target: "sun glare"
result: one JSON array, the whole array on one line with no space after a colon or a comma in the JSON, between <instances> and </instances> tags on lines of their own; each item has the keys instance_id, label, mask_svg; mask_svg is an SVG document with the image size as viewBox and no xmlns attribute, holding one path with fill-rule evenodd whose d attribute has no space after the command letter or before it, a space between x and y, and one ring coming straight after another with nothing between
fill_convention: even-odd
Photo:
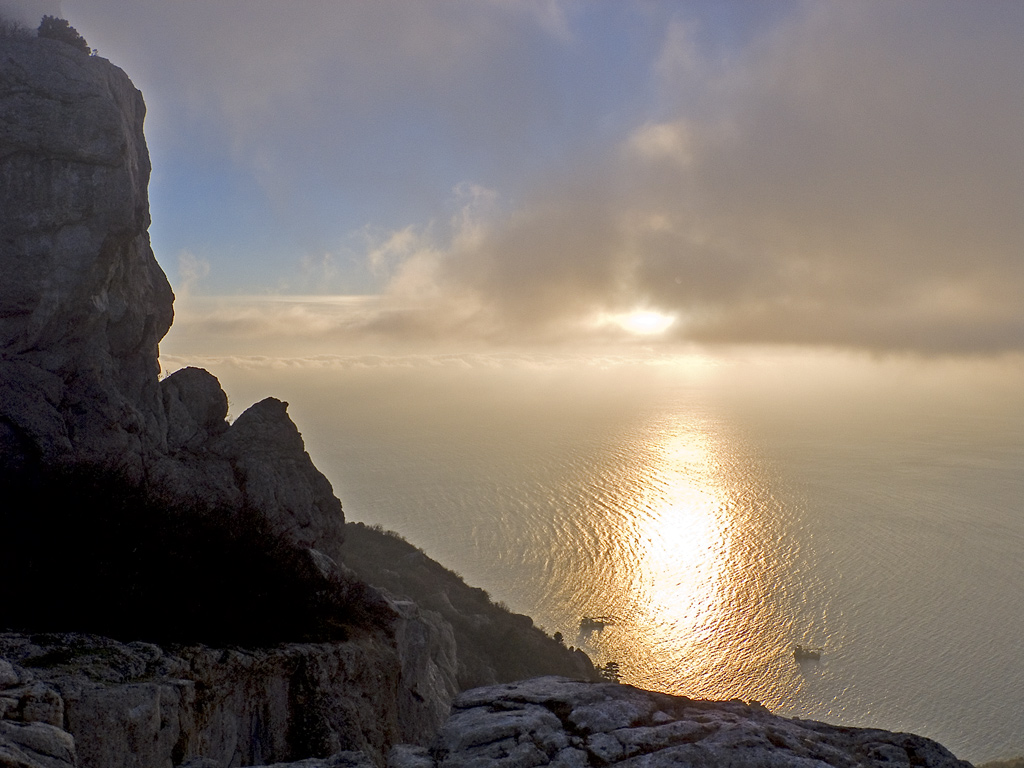
<instances>
[{"instance_id":1,"label":"sun glare","mask_svg":"<svg viewBox=\"0 0 1024 768\"><path fill-rule=\"evenodd\" d=\"M665 332L675 323L676 319L675 315L648 310L644 310L615 316L611 320L617 325L628 332L638 335L657 335Z\"/></svg>"}]
</instances>

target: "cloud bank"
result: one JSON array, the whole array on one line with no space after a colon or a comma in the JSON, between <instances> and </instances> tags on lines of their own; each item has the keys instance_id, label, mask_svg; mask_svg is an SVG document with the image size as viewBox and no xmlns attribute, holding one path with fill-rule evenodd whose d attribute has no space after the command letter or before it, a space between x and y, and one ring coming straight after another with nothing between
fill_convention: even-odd
<instances>
[{"instance_id":1,"label":"cloud bank","mask_svg":"<svg viewBox=\"0 0 1024 768\"><path fill-rule=\"evenodd\" d=\"M1024 100L1007 98L1024 79L1017 34L1024 30L1024 8L1018 5L906 4L809 4L807 12L776 29L736 60L712 67L680 53L679 36L669 36L662 60L663 116L638 125L613 156L583 162L536 189L522 207L433 253L431 272L449 295L474 309L474 319L505 334L541 334L591 313L647 309L677 316L671 338L705 342L804 344L931 352L995 352L1024 347ZM424 266L413 258L408 267L422 273Z\"/></svg>"},{"instance_id":2,"label":"cloud bank","mask_svg":"<svg viewBox=\"0 0 1024 768\"><path fill-rule=\"evenodd\" d=\"M301 15L289 3L223 1L213 4L139 2L129 13L157 39L109 38L156 86L156 137L178 124L203 124L208 145L195 151L217 156L219 142L296 232L294 265L284 278L254 255L246 266L202 242L187 251L217 274L266 274L265 290L287 292L317 290L376 295L341 312L314 303L235 324L239 337L278 319L289 334L332 339L332 343L572 344L605 342L799 345L921 353L986 354L1024 350L1024 100L1015 97L1024 81L1024 6L1014 0L906 2L795 2L736 31L750 4L671 3L583 4L573 2L305 3ZM115 25L113 0L82 0L95 22ZM191 317L228 330L232 304ZM637 332L636 313L649 313L655 333ZM337 218L347 236L323 234ZM83 30L103 51L102 35ZM628 44L628 34L657 45Z\"/></svg>"}]
</instances>

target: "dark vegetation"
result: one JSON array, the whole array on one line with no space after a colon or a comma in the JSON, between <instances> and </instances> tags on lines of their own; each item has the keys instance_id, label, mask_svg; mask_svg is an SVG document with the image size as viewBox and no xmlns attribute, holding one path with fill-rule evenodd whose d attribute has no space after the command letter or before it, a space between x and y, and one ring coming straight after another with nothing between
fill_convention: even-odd
<instances>
[{"instance_id":1,"label":"dark vegetation","mask_svg":"<svg viewBox=\"0 0 1024 768\"><path fill-rule=\"evenodd\" d=\"M37 37L57 40L73 47L87 54L93 53L87 42L82 36L67 20L49 15L44 15L37 30Z\"/></svg>"},{"instance_id":2,"label":"dark vegetation","mask_svg":"<svg viewBox=\"0 0 1024 768\"><path fill-rule=\"evenodd\" d=\"M185 507L155 496L113 471L95 468L60 469L0 476L0 629L28 632L90 632L122 640L264 646L286 641L344 640L352 629L386 626L392 619L391 609L362 582L324 575L305 551L272 532L264 517L251 510Z\"/></svg>"},{"instance_id":3,"label":"dark vegetation","mask_svg":"<svg viewBox=\"0 0 1024 768\"><path fill-rule=\"evenodd\" d=\"M411 599L424 608L440 613L452 626L457 646L458 682L462 689L550 674L586 679L600 679L588 657L581 651L571 650L533 625L530 617L512 612L503 604L493 602L485 590L467 585L460 576L431 559L399 535L360 523L347 523L344 550L345 562L360 578L397 596Z\"/></svg>"}]
</instances>

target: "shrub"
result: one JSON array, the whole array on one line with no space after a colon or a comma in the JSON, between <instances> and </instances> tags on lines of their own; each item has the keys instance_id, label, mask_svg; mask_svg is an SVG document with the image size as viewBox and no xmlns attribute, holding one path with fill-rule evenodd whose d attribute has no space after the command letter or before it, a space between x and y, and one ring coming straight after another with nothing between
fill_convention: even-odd
<instances>
[{"instance_id":1,"label":"shrub","mask_svg":"<svg viewBox=\"0 0 1024 768\"><path fill-rule=\"evenodd\" d=\"M92 52L87 42L67 20L52 16L44 15L37 30L37 37L52 39L65 43L87 54Z\"/></svg>"},{"instance_id":2,"label":"shrub","mask_svg":"<svg viewBox=\"0 0 1024 768\"><path fill-rule=\"evenodd\" d=\"M272 531L263 516L253 510L186 507L156 496L109 470L77 467L0 479L0 583L5 584L0 609L0 629L34 632L80 631L106 635L119 639L260 646L289 641L342 640L353 627L384 626L391 614L364 583L325 577L305 551Z\"/></svg>"}]
</instances>

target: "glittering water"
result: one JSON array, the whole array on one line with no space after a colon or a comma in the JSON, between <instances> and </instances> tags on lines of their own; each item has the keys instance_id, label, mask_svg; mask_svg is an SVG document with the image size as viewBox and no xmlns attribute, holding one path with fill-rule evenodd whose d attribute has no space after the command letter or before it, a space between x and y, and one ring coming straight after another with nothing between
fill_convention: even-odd
<instances>
[{"instance_id":1,"label":"glittering water","mask_svg":"<svg viewBox=\"0 0 1024 768\"><path fill-rule=\"evenodd\" d=\"M917 732L940 740L964 759L982 760L1024 753L1024 383L1019 364L982 371L843 363L832 376L815 376L807 367L562 365L458 358L444 361L360 361L277 369L211 365L238 403L272 393L286 396L316 461L334 483L350 517L397 530L437 559L601 662L617 661L626 682L696 697L756 699L782 714ZM822 660L797 663L791 649L796 644L823 648ZM601 629L580 629L585 615L606 621Z\"/></svg>"}]
</instances>

